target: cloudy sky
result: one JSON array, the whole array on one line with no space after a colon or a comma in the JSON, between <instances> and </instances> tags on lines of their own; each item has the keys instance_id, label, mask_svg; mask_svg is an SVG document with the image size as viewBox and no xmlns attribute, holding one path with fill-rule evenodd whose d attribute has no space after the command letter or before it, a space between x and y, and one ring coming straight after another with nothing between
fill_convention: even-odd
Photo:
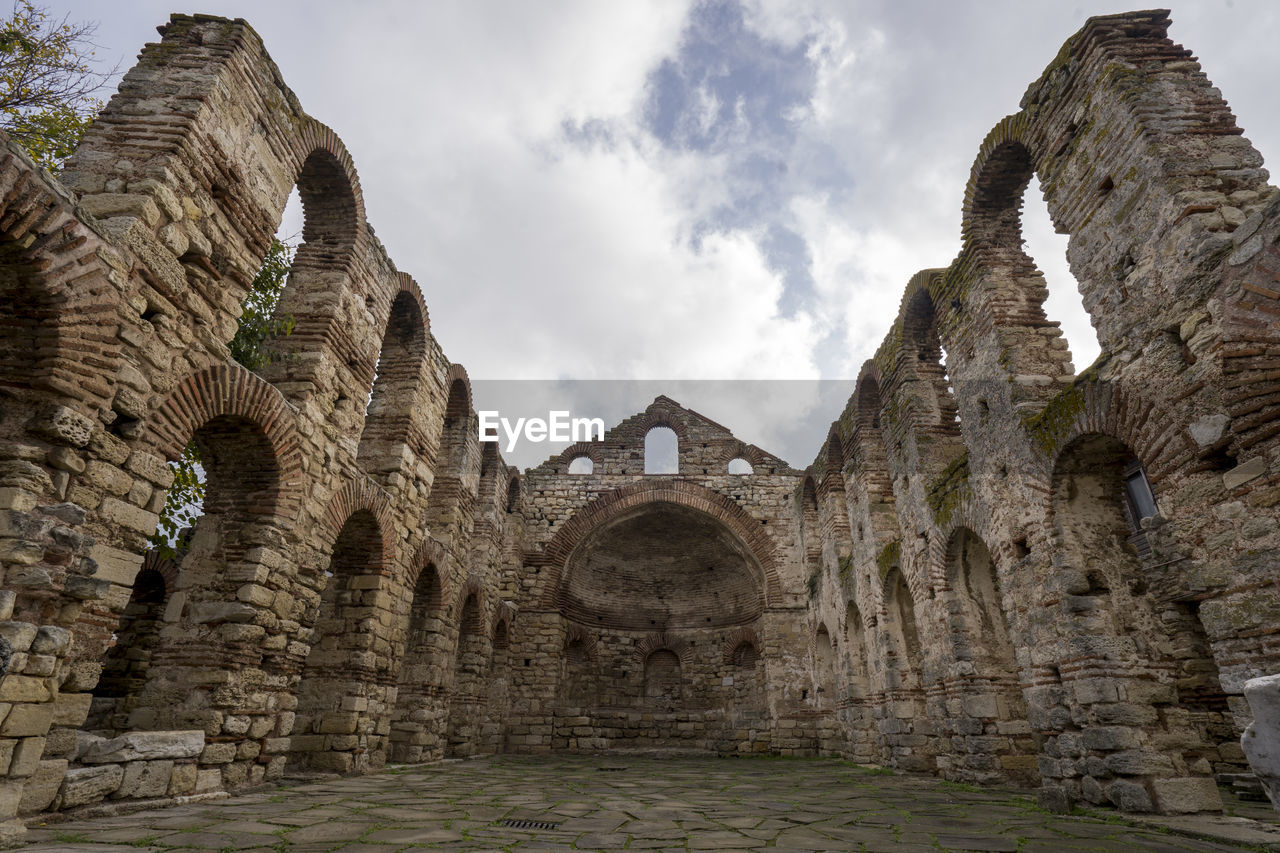
<instances>
[{"instance_id":1,"label":"cloudy sky","mask_svg":"<svg viewBox=\"0 0 1280 853\"><path fill-rule=\"evenodd\" d=\"M195 10L250 20L307 111L336 130L356 160L369 219L397 266L415 276L427 296L434 333L474 379L735 379L850 380L883 339L909 276L921 268L947 265L958 251L961 196L978 144L1089 15L1119 11L1113 4L894 0L711 0L707 2L370 2L357 13L349 2L204 2ZM1172 36L1196 52L1263 156L1279 155L1280 5L1268 0L1207 0L1174 8ZM1063 256L1066 238L1053 234L1034 180L1024 220L1028 247L1050 280L1049 316L1062 322L1079 369L1092 361L1098 348ZM50 5L80 19L98 19L101 54L126 66L173 9L173 0ZM701 401L708 414L802 467L811 459L839 406L798 407L817 439L798 449L768 447L777 425L733 422L737 409Z\"/></svg>"}]
</instances>

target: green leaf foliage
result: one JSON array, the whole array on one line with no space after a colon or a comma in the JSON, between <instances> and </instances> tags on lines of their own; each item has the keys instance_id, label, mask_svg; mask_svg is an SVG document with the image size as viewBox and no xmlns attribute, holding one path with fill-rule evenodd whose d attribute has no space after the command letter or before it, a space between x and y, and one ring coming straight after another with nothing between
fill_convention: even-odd
<instances>
[{"instance_id":1,"label":"green leaf foliage","mask_svg":"<svg viewBox=\"0 0 1280 853\"><path fill-rule=\"evenodd\" d=\"M114 72L96 72L92 38L97 25L90 23L73 23L67 18L55 19L43 8L27 0L16 0L9 18L0 23L0 127L16 142L27 150L39 165L56 172L75 148L103 104L95 96Z\"/></svg>"},{"instance_id":2,"label":"green leaf foliage","mask_svg":"<svg viewBox=\"0 0 1280 853\"><path fill-rule=\"evenodd\" d=\"M288 242L274 238L246 297L236 333L229 345L233 359L251 371L271 362L273 355L263 346L267 340L289 335L295 326L292 316L276 317L275 311L285 286L295 250ZM168 492L158 527L148 542L164 556L171 558L185 548L187 535L202 512L206 481L197 444L194 440L187 445L179 459L170 464L175 479Z\"/></svg>"}]
</instances>

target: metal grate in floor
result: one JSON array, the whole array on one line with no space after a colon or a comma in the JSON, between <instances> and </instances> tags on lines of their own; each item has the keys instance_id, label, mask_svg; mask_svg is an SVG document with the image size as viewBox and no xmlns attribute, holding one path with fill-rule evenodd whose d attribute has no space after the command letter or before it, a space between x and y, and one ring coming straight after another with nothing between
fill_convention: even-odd
<instances>
[{"instance_id":1,"label":"metal grate in floor","mask_svg":"<svg viewBox=\"0 0 1280 853\"><path fill-rule=\"evenodd\" d=\"M525 829L555 829L559 827L559 822L517 819L507 819L502 821L500 825L507 827Z\"/></svg>"}]
</instances>

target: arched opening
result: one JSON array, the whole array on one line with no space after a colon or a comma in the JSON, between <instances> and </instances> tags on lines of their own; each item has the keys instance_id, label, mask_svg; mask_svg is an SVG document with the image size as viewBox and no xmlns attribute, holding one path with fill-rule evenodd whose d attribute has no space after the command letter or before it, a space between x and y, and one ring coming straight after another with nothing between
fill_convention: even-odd
<instances>
[{"instance_id":1,"label":"arched opening","mask_svg":"<svg viewBox=\"0 0 1280 853\"><path fill-rule=\"evenodd\" d=\"M274 517L280 490L280 468L273 445L260 424L237 414L212 417L196 429L192 438L204 481L202 506L189 508L194 527L181 532L177 550L166 543L164 549L177 565L164 607L154 610L158 618L147 632L127 631L117 635L117 655L146 657L148 666L117 686L124 689L115 710L129 709L127 714L109 717L122 728L152 731L201 727L209 709L224 705L217 688L202 677L212 661L236 660L241 669L272 668L274 662L264 656L263 634L227 627L253 622L256 615L269 609L269 602L245 603L239 595L244 576L231 568L254 564L261 549L276 549ZM150 646L149 652L127 648L140 639ZM253 710L264 714L273 713L264 706ZM240 702L237 713L244 714L248 709Z\"/></svg>"},{"instance_id":2,"label":"arched opening","mask_svg":"<svg viewBox=\"0 0 1280 853\"><path fill-rule=\"evenodd\" d=\"M911 360L907 380L900 389L900 393L905 393L914 411L913 422L916 429L927 435L959 436L959 415L944 359L946 354L942 346L935 307L927 288L921 286L911 298L904 314L902 344Z\"/></svg>"},{"instance_id":3,"label":"arched opening","mask_svg":"<svg viewBox=\"0 0 1280 853\"><path fill-rule=\"evenodd\" d=\"M1173 775L1202 775L1208 771L1243 772L1238 747L1240 733L1228 708L1216 661L1195 600L1171 593L1189 568L1184 561L1156 552L1146 540L1149 532L1168 523L1158 515L1158 489L1153 489L1133 451L1115 437L1094 433L1077 438L1063 449L1056 464L1052 483L1054 526L1060 542L1061 567L1066 585L1076 603L1068 615L1077 657L1097 659L1102 665L1126 667L1136 684L1132 694L1152 698L1144 704L1150 717L1134 724L1154 729L1173 725L1196 736L1182 739L1179 748L1170 752ZM1155 526L1140 527L1138 517L1150 512L1158 519Z\"/></svg>"},{"instance_id":4,"label":"arched opening","mask_svg":"<svg viewBox=\"0 0 1280 853\"><path fill-rule=\"evenodd\" d=\"M806 566L808 572L807 583L808 595L812 599L817 596L821 579L822 553L821 522L816 485L811 475L806 475L802 483L800 495L801 521L801 530Z\"/></svg>"},{"instance_id":5,"label":"arched opening","mask_svg":"<svg viewBox=\"0 0 1280 853\"><path fill-rule=\"evenodd\" d=\"M473 482L470 489L464 487L464 472L471 410L469 389L465 379L459 375L451 381L445 405L434 463L434 476L427 502L427 523L438 539L447 541L460 534L465 521L461 512L464 500L469 500L475 487Z\"/></svg>"},{"instance_id":6,"label":"arched opening","mask_svg":"<svg viewBox=\"0 0 1280 853\"><path fill-rule=\"evenodd\" d=\"M674 710L682 705L683 691L680 657L670 649L659 649L652 652L646 657L644 665L644 695L646 703L664 710Z\"/></svg>"},{"instance_id":7,"label":"arched opening","mask_svg":"<svg viewBox=\"0 0 1280 853\"><path fill-rule=\"evenodd\" d=\"M316 148L302 161L294 186L302 211L301 243L293 255L285 287L275 307L274 320L293 322L293 332L286 337L269 336L262 343L266 364L257 369L291 399L314 390L320 360L296 357L299 353L312 353L334 346L333 337L344 338L352 332L336 321L342 302L331 297L342 280L354 248L362 214L352 181L340 158L331 151ZM330 358L327 365L337 368L334 409L349 422L352 429L357 430L375 365L355 360L338 362ZM296 211L285 205L279 230L296 228Z\"/></svg>"},{"instance_id":8,"label":"arched opening","mask_svg":"<svg viewBox=\"0 0 1280 853\"><path fill-rule=\"evenodd\" d=\"M748 642L742 642L734 650L731 656L731 662L734 667L745 669L753 669L758 661L759 657L758 651L754 645Z\"/></svg>"},{"instance_id":9,"label":"arched opening","mask_svg":"<svg viewBox=\"0 0 1280 853\"><path fill-rule=\"evenodd\" d=\"M886 674L886 685L890 691L918 689L921 685L921 650L912 595L900 569L893 567L884 579L885 597L885 625L889 643L890 666Z\"/></svg>"},{"instance_id":10,"label":"arched opening","mask_svg":"<svg viewBox=\"0 0 1280 853\"><path fill-rule=\"evenodd\" d=\"M0 401L14 392L20 393L30 389L52 353L57 350L60 337L56 321L59 315L48 292L40 284L42 278L34 267L27 251L12 240L0 241L0 303L6 307L0 315ZM5 410L10 406L0 405L0 424L4 423ZM16 424L12 434L18 434Z\"/></svg>"},{"instance_id":11,"label":"arched opening","mask_svg":"<svg viewBox=\"0 0 1280 853\"><path fill-rule=\"evenodd\" d=\"M389 665L389 656L379 656L370 652L376 641L378 585L368 581L379 576L383 567L383 537L376 517L367 510L357 510L348 518L335 539L312 635L312 641L299 684L295 734L315 736L294 738L294 759L296 764L310 769L349 772L366 769L371 761L369 737L373 735L373 717L352 712L351 707L371 706L377 698L370 689L380 676L379 660Z\"/></svg>"},{"instance_id":12,"label":"arched opening","mask_svg":"<svg viewBox=\"0 0 1280 853\"><path fill-rule=\"evenodd\" d=\"M595 679L592 669L591 651L586 638L576 633L571 633L566 639L563 654L563 670L561 678L561 695L563 703L571 710L578 710L594 703L595 697L593 687Z\"/></svg>"},{"instance_id":13,"label":"arched opening","mask_svg":"<svg viewBox=\"0 0 1280 853\"><path fill-rule=\"evenodd\" d=\"M814 642L813 660L814 706L824 710L832 709L840 699L835 669L835 650L830 634L825 625L819 625Z\"/></svg>"},{"instance_id":14,"label":"arched opening","mask_svg":"<svg viewBox=\"0 0 1280 853\"><path fill-rule=\"evenodd\" d=\"M1002 314L994 319L998 325L1025 327L1027 334L1006 336L1004 360L1014 373L1058 378L1072 374L1072 352L1081 367L1093 362L1099 351L1098 339L1083 305L1078 285L1067 262L1068 235L1057 230L1042 194L1031 185L1035 172L1032 155L1020 141L1005 141L991 149L973 187L971 204L966 217L966 237L981 247L987 266L987 285L995 291L986 301ZM1060 330L1066 334L1068 350L1052 346L1059 324L1048 319L1050 315L1061 321Z\"/></svg>"},{"instance_id":15,"label":"arched opening","mask_svg":"<svg viewBox=\"0 0 1280 853\"><path fill-rule=\"evenodd\" d=\"M1069 359L1082 371L1095 361L1100 353L1100 344L1089 314L1084 307L1080 289L1067 261L1068 235L1060 232L1054 227L1042 194L1029 180L1023 198L1021 229L1027 254L1044 278L1047 295L1042 302L1045 316L1055 318L1068 345Z\"/></svg>"},{"instance_id":16,"label":"arched opening","mask_svg":"<svg viewBox=\"0 0 1280 853\"><path fill-rule=\"evenodd\" d=\"M740 457L736 457L729 462L727 468L727 473L731 475L751 475L755 472L750 462Z\"/></svg>"},{"instance_id":17,"label":"arched opening","mask_svg":"<svg viewBox=\"0 0 1280 853\"><path fill-rule=\"evenodd\" d=\"M506 509L507 513L514 513L518 511L520 506L521 491L519 478L512 476L508 482L506 501Z\"/></svg>"},{"instance_id":18,"label":"arched opening","mask_svg":"<svg viewBox=\"0 0 1280 853\"><path fill-rule=\"evenodd\" d=\"M851 601L847 604L845 618L845 647L848 676L848 698L852 701L863 701L871 696L868 661L866 650L865 630L857 604Z\"/></svg>"},{"instance_id":19,"label":"arched opening","mask_svg":"<svg viewBox=\"0 0 1280 853\"><path fill-rule=\"evenodd\" d=\"M567 473L571 475L589 475L593 473L594 469L594 462L590 457L583 455L574 458L569 464Z\"/></svg>"},{"instance_id":20,"label":"arched opening","mask_svg":"<svg viewBox=\"0 0 1280 853\"><path fill-rule=\"evenodd\" d=\"M398 679L397 703L391 731L391 758L403 762L417 762L439 758L441 746L437 725L439 712L437 696L444 682L443 664L447 649L447 638L443 616L442 587L440 576L435 563L428 563L421 571L416 582L408 620L404 653Z\"/></svg>"},{"instance_id":21,"label":"arched opening","mask_svg":"<svg viewBox=\"0 0 1280 853\"><path fill-rule=\"evenodd\" d=\"M84 729L112 732L128 729L128 715L132 708L127 700L138 696L146 682L148 670L158 643L168 591L165 579L159 570L144 565L136 577L130 597L103 661L102 673L94 690L90 716L84 725Z\"/></svg>"},{"instance_id":22,"label":"arched opening","mask_svg":"<svg viewBox=\"0 0 1280 853\"><path fill-rule=\"evenodd\" d=\"M728 697L730 713L729 724L741 726L755 720L763 720L765 703L764 672L764 661L756 644L750 640L744 639L736 644L728 656L724 682L732 687Z\"/></svg>"},{"instance_id":23,"label":"arched opening","mask_svg":"<svg viewBox=\"0 0 1280 853\"><path fill-rule=\"evenodd\" d=\"M451 699L448 754L452 756L465 756L476 752L481 727L487 712L486 676L489 652L480 597L475 591L467 594L460 612L458 641L455 652L453 693Z\"/></svg>"},{"instance_id":24,"label":"arched opening","mask_svg":"<svg viewBox=\"0 0 1280 853\"><path fill-rule=\"evenodd\" d=\"M1027 709L1018 677L1018 667L1004 614L1002 597L994 561L984 542L970 530L962 527L953 534L947 553L947 579L957 605L951 609L953 644L961 673L971 669L965 680L967 716L983 725L984 739L966 741L967 751L985 753L989 758L969 762L964 771L978 781L999 781L1008 773L1029 784L1039 781L1027 766L1021 773L997 759L998 755L1035 755L1036 749L1027 720Z\"/></svg>"},{"instance_id":25,"label":"arched opening","mask_svg":"<svg viewBox=\"0 0 1280 853\"><path fill-rule=\"evenodd\" d=\"M385 329L373 386L366 410L358 453L359 461L369 470L377 474L400 470L402 459L399 448L407 441L418 395L420 377L426 353L426 332L420 307L411 293L401 291L393 301Z\"/></svg>"},{"instance_id":26,"label":"arched opening","mask_svg":"<svg viewBox=\"0 0 1280 853\"><path fill-rule=\"evenodd\" d=\"M644 474L679 474L679 443L677 433L668 426L655 426L646 433L644 452Z\"/></svg>"}]
</instances>

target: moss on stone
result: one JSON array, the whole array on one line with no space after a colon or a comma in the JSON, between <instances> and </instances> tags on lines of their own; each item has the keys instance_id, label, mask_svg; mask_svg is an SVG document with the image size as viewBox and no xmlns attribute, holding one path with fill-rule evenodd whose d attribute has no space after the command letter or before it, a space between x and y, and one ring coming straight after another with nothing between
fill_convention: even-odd
<instances>
[{"instance_id":1,"label":"moss on stone","mask_svg":"<svg viewBox=\"0 0 1280 853\"><path fill-rule=\"evenodd\" d=\"M901 546L899 540L893 540L883 547L877 556L876 561L879 571L879 577L883 580L891 569L900 562L901 552Z\"/></svg>"},{"instance_id":2,"label":"moss on stone","mask_svg":"<svg viewBox=\"0 0 1280 853\"><path fill-rule=\"evenodd\" d=\"M950 520L955 510L971 493L969 480L970 472L968 454L964 453L953 460L930 485L927 491L926 499L933 514L935 522L939 528L945 528Z\"/></svg>"}]
</instances>

